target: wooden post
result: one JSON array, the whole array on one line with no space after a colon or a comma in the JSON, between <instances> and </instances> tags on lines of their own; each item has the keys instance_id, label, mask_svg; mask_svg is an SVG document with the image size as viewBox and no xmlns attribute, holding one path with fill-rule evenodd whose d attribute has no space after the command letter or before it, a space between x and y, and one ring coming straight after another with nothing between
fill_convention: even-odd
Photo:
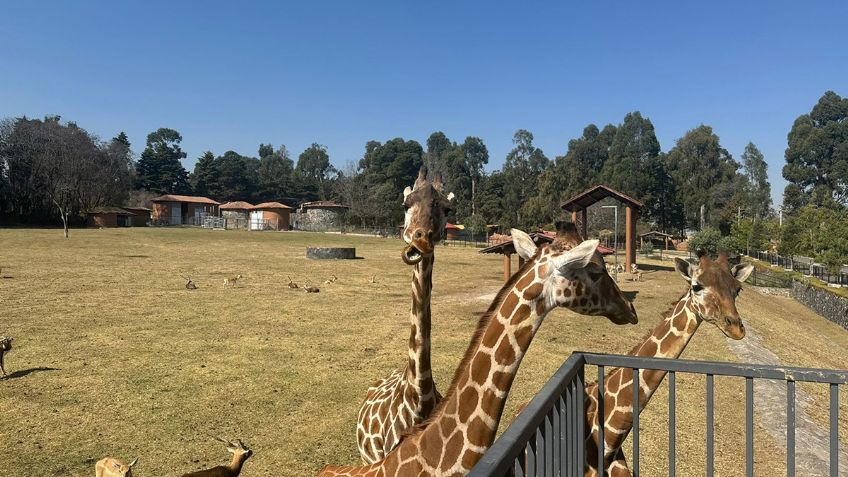
<instances>
[{"instance_id":1,"label":"wooden post","mask_svg":"<svg viewBox=\"0 0 848 477\"><path fill-rule=\"evenodd\" d=\"M573 213L571 214L572 218L572 223L576 225L575 226L577 225L577 214L576 210L571 212Z\"/></svg>"},{"instance_id":2,"label":"wooden post","mask_svg":"<svg viewBox=\"0 0 848 477\"><path fill-rule=\"evenodd\" d=\"M629 273L632 265L636 263L635 230L637 216L637 212L630 206L626 206L626 221L625 228L626 226L625 249L626 253L625 260L625 271Z\"/></svg>"},{"instance_id":3,"label":"wooden post","mask_svg":"<svg viewBox=\"0 0 848 477\"><path fill-rule=\"evenodd\" d=\"M504 282L508 281L511 275L511 256L509 253L505 253L504 256L504 271L503 269L504 275Z\"/></svg>"},{"instance_id":4,"label":"wooden post","mask_svg":"<svg viewBox=\"0 0 848 477\"><path fill-rule=\"evenodd\" d=\"M582 239L585 240L587 239L587 210L588 209L584 208L581 211L581 218L582 222L581 226L582 234Z\"/></svg>"}]
</instances>

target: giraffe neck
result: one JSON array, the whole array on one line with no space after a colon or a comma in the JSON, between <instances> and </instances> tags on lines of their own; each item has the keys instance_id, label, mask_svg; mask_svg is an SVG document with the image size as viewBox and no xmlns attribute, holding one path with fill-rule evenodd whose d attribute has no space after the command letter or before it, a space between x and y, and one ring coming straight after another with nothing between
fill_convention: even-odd
<instances>
[{"instance_id":1,"label":"giraffe neck","mask_svg":"<svg viewBox=\"0 0 848 477\"><path fill-rule=\"evenodd\" d=\"M690 293L687 293L672 309L670 314L661 321L651 334L632 350L629 354L641 357L676 358L680 356L699 327L700 321L694 308ZM631 368L617 368L605 377L605 401L609 403L611 398L615 399L615 406L605 406L605 427L616 432L605 432L606 445L605 454L610 455L621 446L632 428L633 420L632 410L633 400L633 373ZM642 370L639 374L640 391L639 396L640 411L644 408L665 377L667 372L658 370Z\"/></svg>"},{"instance_id":2,"label":"giraffe neck","mask_svg":"<svg viewBox=\"0 0 848 477\"><path fill-rule=\"evenodd\" d=\"M410 315L410 331L408 351L408 363L406 373L407 380L416 390L419 396L430 394L434 389L431 366L431 306L432 274L434 255L425 257L413 267L412 287L412 305Z\"/></svg>"},{"instance_id":3,"label":"giraffe neck","mask_svg":"<svg viewBox=\"0 0 848 477\"><path fill-rule=\"evenodd\" d=\"M493 442L506 400L520 363L543 319L550 309L542 295L543 285L535 282L536 272L533 266L525 266L504 287L481 322L457 371L447 395L419 435L420 451L424 461L439 463L440 475L451 475L455 472L465 473L478 461Z\"/></svg>"}]
</instances>

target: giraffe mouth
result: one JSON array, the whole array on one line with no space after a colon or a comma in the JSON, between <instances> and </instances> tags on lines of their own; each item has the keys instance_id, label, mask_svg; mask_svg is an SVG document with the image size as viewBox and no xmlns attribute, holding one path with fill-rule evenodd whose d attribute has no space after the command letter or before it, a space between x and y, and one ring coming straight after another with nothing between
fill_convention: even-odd
<instances>
[{"instance_id":1,"label":"giraffe mouth","mask_svg":"<svg viewBox=\"0 0 848 477\"><path fill-rule=\"evenodd\" d=\"M421 251L413 245L409 244L402 252L402 258L404 262L408 265L416 265L423 259L423 255Z\"/></svg>"}]
</instances>

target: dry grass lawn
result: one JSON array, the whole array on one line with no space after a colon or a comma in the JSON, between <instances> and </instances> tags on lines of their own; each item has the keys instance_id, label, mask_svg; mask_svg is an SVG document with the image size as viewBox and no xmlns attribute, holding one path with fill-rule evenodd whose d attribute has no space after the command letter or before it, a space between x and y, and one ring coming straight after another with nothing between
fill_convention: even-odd
<instances>
[{"instance_id":1,"label":"dry grass lawn","mask_svg":"<svg viewBox=\"0 0 848 477\"><path fill-rule=\"evenodd\" d=\"M183 228L74 230L66 241L58 230L0 229L0 264L4 278L0 280L0 333L16 337L6 363L11 376L0 383L0 476L91 476L94 462L107 455L129 460L139 455L136 476L170 476L226 462L229 456L213 436L241 438L257 452L244 468L243 476L310 476L326 463L358 463L354 436L356 412L369 384L403 363L408 330L410 269L400 261L401 244L398 240L325 234L224 232ZM549 315L522 366L504 415L511 416L516 405L528 400L573 350L625 353L659 321L659 313L684 290L683 280L665 264L666 269L647 274L644 283L622 283L622 289L637 292L636 306L642 320L637 326L616 327L603 318L581 317L560 309ZM441 247L437 250L433 311L434 372L443 393L478 319L501 284L501 256L481 256L471 249ZM845 369L848 362L848 333L791 300L747 291L739 298L740 313L785 364ZM744 382L732 379L716 379L716 475L744 475ZM704 466L704 380L700 376L678 376L678 475L697 475ZM642 416L642 474L662 475L666 466L666 393L664 385ZM719 330L704 324L685 354L685 358L736 361ZM757 475L779 475L784 460L781 448L759 428L756 441ZM305 245L354 245L361 261L310 261L305 258ZM823 390L802 387L817 399L810 413L824 423L827 409ZM289 290L287 276L322 287L317 295ZM842 390L842 440L848 436L848 402ZM244 277L236 288L222 288L223 277L241 273ZM192 276L200 289L185 291L182 275ZM323 284L333 273L339 277L337 283Z\"/></svg>"}]
</instances>

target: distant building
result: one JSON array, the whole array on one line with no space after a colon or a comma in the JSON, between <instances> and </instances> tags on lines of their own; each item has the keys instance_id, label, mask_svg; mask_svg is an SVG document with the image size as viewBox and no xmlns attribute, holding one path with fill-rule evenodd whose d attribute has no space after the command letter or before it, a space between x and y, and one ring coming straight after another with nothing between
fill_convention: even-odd
<instances>
[{"instance_id":1,"label":"distant building","mask_svg":"<svg viewBox=\"0 0 848 477\"><path fill-rule=\"evenodd\" d=\"M250 230L289 230L290 224L290 215L292 208L278 202L267 202L250 207L250 219L249 226Z\"/></svg>"},{"instance_id":2,"label":"distant building","mask_svg":"<svg viewBox=\"0 0 848 477\"><path fill-rule=\"evenodd\" d=\"M155 225L202 225L203 217L207 215L217 216L220 203L205 197L199 197L169 194L157 197L151 200L153 204L152 215L152 220Z\"/></svg>"},{"instance_id":3,"label":"distant building","mask_svg":"<svg viewBox=\"0 0 848 477\"><path fill-rule=\"evenodd\" d=\"M101 228L124 227L129 227L133 226L132 219L135 214L125 209L116 207L99 207L92 210L87 213L87 227Z\"/></svg>"},{"instance_id":4,"label":"distant building","mask_svg":"<svg viewBox=\"0 0 848 477\"><path fill-rule=\"evenodd\" d=\"M124 207L122 208L134 214L131 218L131 222L133 227L143 227L148 226L151 219L151 209L144 207Z\"/></svg>"},{"instance_id":5,"label":"distant building","mask_svg":"<svg viewBox=\"0 0 848 477\"><path fill-rule=\"evenodd\" d=\"M343 231L347 211L350 207L329 201L317 201L302 203L294 215L294 228L298 230L313 231Z\"/></svg>"},{"instance_id":6,"label":"distant building","mask_svg":"<svg viewBox=\"0 0 848 477\"><path fill-rule=\"evenodd\" d=\"M226 219L226 228L229 229L248 228L249 218L249 213L254 206L248 202L240 201L235 201L222 204L219 208L222 217Z\"/></svg>"}]
</instances>

